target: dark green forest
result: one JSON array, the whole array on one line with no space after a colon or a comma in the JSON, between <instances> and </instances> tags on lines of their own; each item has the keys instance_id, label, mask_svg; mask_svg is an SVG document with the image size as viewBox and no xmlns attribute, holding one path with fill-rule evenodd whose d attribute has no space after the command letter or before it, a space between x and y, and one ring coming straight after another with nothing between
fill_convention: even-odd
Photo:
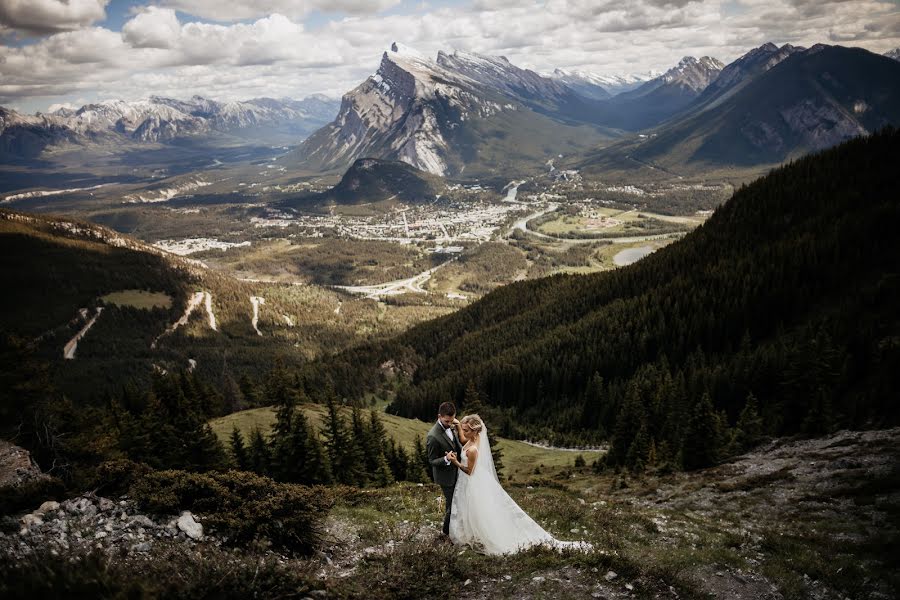
<instances>
[{"instance_id":1,"label":"dark green forest","mask_svg":"<svg viewBox=\"0 0 900 600\"><path fill-rule=\"evenodd\" d=\"M381 378L380 364L391 358L413 375L400 385L389 411L404 416L431 418L439 401L454 400L465 413L465 390L472 382L490 407L485 412L505 437L546 437L562 445L611 440L607 464L640 469L651 463L689 468L705 466L768 435L819 434L844 427L875 428L898 423L895 397L900 375L900 276L898 272L900 207L896 193L900 183L900 132L890 129L793 162L738 190L703 226L676 243L627 268L603 274L559 276L505 286L457 313L417 326L390 343L350 351L305 371L308 381L330 381L342 396L359 397Z\"/></svg>"}]
</instances>

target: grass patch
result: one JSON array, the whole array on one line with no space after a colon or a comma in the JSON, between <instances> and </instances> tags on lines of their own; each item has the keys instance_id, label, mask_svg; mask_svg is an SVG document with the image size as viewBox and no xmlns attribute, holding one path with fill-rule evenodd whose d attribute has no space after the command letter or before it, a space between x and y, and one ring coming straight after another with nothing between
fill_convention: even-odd
<instances>
[{"instance_id":1,"label":"grass patch","mask_svg":"<svg viewBox=\"0 0 900 600\"><path fill-rule=\"evenodd\" d=\"M140 309L145 309L160 308L167 309L171 308L173 301L171 296L162 292L153 292L142 290L132 289L113 292L105 295L100 298L105 304L112 304L120 306L128 306Z\"/></svg>"}]
</instances>

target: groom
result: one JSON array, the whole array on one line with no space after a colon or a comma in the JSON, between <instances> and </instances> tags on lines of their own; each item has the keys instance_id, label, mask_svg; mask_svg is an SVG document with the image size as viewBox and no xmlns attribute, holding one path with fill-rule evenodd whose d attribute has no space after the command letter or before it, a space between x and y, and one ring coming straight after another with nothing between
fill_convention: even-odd
<instances>
[{"instance_id":1,"label":"groom","mask_svg":"<svg viewBox=\"0 0 900 600\"><path fill-rule=\"evenodd\" d=\"M456 412L455 406L450 402L444 402L439 406L438 415L438 420L426 436L426 448L429 461L432 467L434 481L441 486L445 499L445 512L442 530L444 535L449 535L449 528L453 495L458 475L458 470L450 461L451 456L455 458L461 451L461 447L456 435L454 424Z\"/></svg>"}]
</instances>

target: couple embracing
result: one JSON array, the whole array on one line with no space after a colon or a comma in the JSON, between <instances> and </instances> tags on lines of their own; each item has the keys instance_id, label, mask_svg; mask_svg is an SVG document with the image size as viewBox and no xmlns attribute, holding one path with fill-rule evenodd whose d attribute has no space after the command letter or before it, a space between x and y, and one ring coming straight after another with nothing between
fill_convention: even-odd
<instances>
[{"instance_id":1,"label":"couple embracing","mask_svg":"<svg viewBox=\"0 0 900 600\"><path fill-rule=\"evenodd\" d=\"M479 415L468 415L457 421L455 407L451 402L440 404L437 422L427 435L426 448L436 483L441 486L446 500L442 532L455 544L467 545L487 554L508 554L536 545L559 549L570 548L588 550L592 547L587 542L565 542L557 540L542 528L517 505L501 486L495 470L489 444L487 429Z\"/></svg>"}]
</instances>

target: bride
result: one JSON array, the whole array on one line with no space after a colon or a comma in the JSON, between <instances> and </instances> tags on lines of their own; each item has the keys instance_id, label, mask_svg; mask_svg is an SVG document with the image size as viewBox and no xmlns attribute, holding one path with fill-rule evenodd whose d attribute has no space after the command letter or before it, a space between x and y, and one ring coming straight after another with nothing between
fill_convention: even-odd
<instances>
[{"instance_id":1,"label":"bride","mask_svg":"<svg viewBox=\"0 0 900 600\"><path fill-rule=\"evenodd\" d=\"M566 542L555 539L522 510L500 485L494 466L489 444L487 430L479 415L472 414L455 423L460 441L464 444L460 458L451 453L448 458L461 471L453 495L449 531L452 543L469 545L488 554L509 554L532 546L543 545L549 548L591 550L591 545L586 542Z\"/></svg>"}]
</instances>

